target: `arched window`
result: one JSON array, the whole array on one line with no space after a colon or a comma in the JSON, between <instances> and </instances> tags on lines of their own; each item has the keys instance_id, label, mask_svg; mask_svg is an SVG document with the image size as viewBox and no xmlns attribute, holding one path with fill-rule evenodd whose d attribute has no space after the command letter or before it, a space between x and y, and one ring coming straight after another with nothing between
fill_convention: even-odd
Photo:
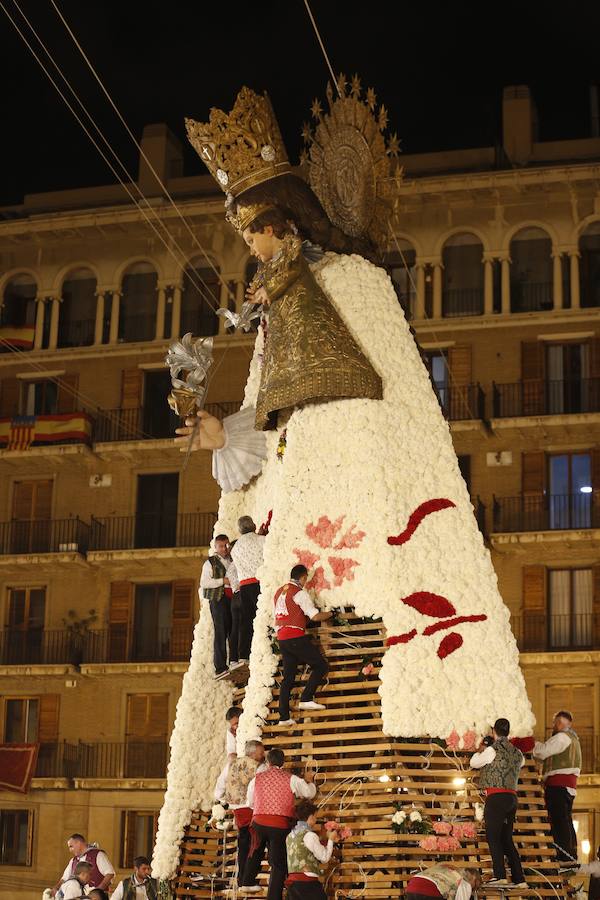
<instances>
[{"instance_id":1,"label":"arched window","mask_svg":"<svg viewBox=\"0 0 600 900\"><path fill-rule=\"evenodd\" d=\"M547 232L538 227L526 227L517 232L510 244L511 271L510 280L511 312L517 313L549 310L553 308L552 242Z\"/></svg>"},{"instance_id":2,"label":"arched window","mask_svg":"<svg viewBox=\"0 0 600 900\"><path fill-rule=\"evenodd\" d=\"M97 280L94 274L89 268L81 267L68 273L62 284L62 302L60 306L58 337L58 347L71 347L91 345L94 340Z\"/></svg>"},{"instance_id":3,"label":"arched window","mask_svg":"<svg viewBox=\"0 0 600 900\"><path fill-rule=\"evenodd\" d=\"M581 256L580 261L580 290L582 307L600 307L600 220L589 224L580 237L579 248Z\"/></svg>"},{"instance_id":4,"label":"arched window","mask_svg":"<svg viewBox=\"0 0 600 900\"><path fill-rule=\"evenodd\" d=\"M128 267L122 278L118 335L119 341L128 342L150 341L154 339L156 326L157 282L157 273L152 264L145 262L138 262Z\"/></svg>"},{"instance_id":5,"label":"arched window","mask_svg":"<svg viewBox=\"0 0 600 900\"><path fill-rule=\"evenodd\" d=\"M399 247L386 254L383 265L390 276L400 304L408 320L414 316L416 295L416 273L415 264L416 254L414 249L410 243L401 237L398 241Z\"/></svg>"},{"instance_id":6,"label":"arched window","mask_svg":"<svg viewBox=\"0 0 600 900\"><path fill-rule=\"evenodd\" d=\"M0 352L9 352L13 347L23 350L33 348L35 331L37 285L30 275L24 273L17 275L10 279L4 290L0 312L0 336L3 340L0 344Z\"/></svg>"},{"instance_id":7,"label":"arched window","mask_svg":"<svg viewBox=\"0 0 600 900\"><path fill-rule=\"evenodd\" d=\"M218 271L207 265L206 261L197 259L188 265L184 273L181 312L181 335L190 332L195 336L206 336L217 335L219 328L219 322L216 312L220 304L220 281Z\"/></svg>"},{"instance_id":8,"label":"arched window","mask_svg":"<svg viewBox=\"0 0 600 900\"><path fill-rule=\"evenodd\" d=\"M442 275L443 281L442 308L444 317L482 315L484 310L483 263L483 246L479 238L471 233L459 233L446 240L442 254L443 270Z\"/></svg>"}]
</instances>

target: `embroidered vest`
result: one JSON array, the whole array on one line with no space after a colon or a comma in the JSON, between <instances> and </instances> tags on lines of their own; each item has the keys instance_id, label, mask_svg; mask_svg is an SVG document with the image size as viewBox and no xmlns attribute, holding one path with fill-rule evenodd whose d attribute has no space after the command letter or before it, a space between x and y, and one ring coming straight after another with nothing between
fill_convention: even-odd
<instances>
[{"instance_id":1,"label":"embroidered vest","mask_svg":"<svg viewBox=\"0 0 600 900\"><path fill-rule=\"evenodd\" d=\"M464 871L459 869L453 869L440 863L419 873L423 876L433 881L442 896L447 900L454 900L457 890L464 875Z\"/></svg>"},{"instance_id":2,"label":"embroidered vest","mask_svg":"<svg viewBox=\"0 0 600 900\"><path fill-rule=\"evenodd\" d=\"M288 869L289 874L304 872L308 872L316 874L320 876L324 871L324 866L304 844L304 837L310 831L306 822L299 822L286 838L286 842Z\"/></svg>"},{"instance_id":3,"label":"embroidered vest","mask_svg":"<svg viewBox=\"0 0 600 900\"><path fill-rule=\"evenodd\" d=\"M70 875L75 878L74 871L77 864L81 861L89 862L92 866L92 870L89 877L89 887L95 887L99 886L105 876L98 869L96 860L99 853L102 852L100 848L96 847L87 849L84 853L79 856L74 857L71 864Z\"/></svg>"},{"instance_id":4,"label":"embroidered vest","mask_svg":"<svg viewBox=\"0 0 600 900\"><path fill-rule=\"evenodd\" d=\"M295 819L295 807L294 796L290 786L291 773L276 767L271 767L264 772L258 773L255 778L254 801L254 816L263 815L273 815L286 817L290 819Z\"/></svg>"},{"instance_id":5,"label":"embroidered vest","mask_svg":"<svg viewBox=\"0 0 600 900\"><path fill-rule=\"evenodd\" d=\"M247 789L250 782L255 776L259 763L255 760L249 757L244 756L233 761L229 768L228 774L226 779L225 794L225 799L228 804L236 806L244 806L246 802Z\"/></svg>"},{"instance_id":6,"label":"embroidered vest","mask_svg":"<svg viewBox=\"0 0 600 900\"><path fill-rule=\"evenodd\" d=\"M225 577L226 573L226 568L221 558L217 555L207 557L212 567L212 576L216 579ZM203 597L208 600L221 600L224 594L224 586L222 585L215 588L203 588L202 591Z\"/></svg>"},{"instance_id":7,"label":"embroidered vest","mask_svg":"<svg viewBox=\"0 0 600 900\"><path fill-rule=\"evenodd\" d=\"M296 604L293 598L301 590L300 586L291 582L279 588L275 595L274 601L275 607L275 621L278 638L280 629L287 627L293 627L297 632L298 637L302 636L305 632L307 618L301 607Z\"/></svg>"},{"instance_id":8,"label":"embroidered vest","mask_svg":"<svg viewBox=\"0 0 600 900\"><path fill-rule=\"evenodd\" d=\"M577 734L571 729L567 729L565 733L569 735L571 739L569 746L561 752L546 758L543 762L542 777L544 778L551 772L564 769L577 769L580 773L582 762L582 755L580 742Z\"/></svg>"},{"instance_id":9,"label":"embroidered vest","mask_svg":"<svg viewBox=\"0 0 600 900\"><path fill-rule=\"evenodd\" d=\"M502 788L508 790L516 791L523 757L521 751L512 745L507 737L500 737L494 742L493 747L496 752L496 756L493 762L483 767L479 781L479 788Z\"/></svg>"},{"instance_id":10,"label":"embroidered vest","mask_svg":"<svg viewBox=\"0 0 600 900\"><path fill-rule=\"evenodd\" d=\"M136 885L133 884L133 877L131 876L123 880L123 900L136 900ZM158 890L158 883L156 879L152 878L147 878L143 885L145 887L147 896L150 900L157 900Z\"/></svg>"}]
</instances>

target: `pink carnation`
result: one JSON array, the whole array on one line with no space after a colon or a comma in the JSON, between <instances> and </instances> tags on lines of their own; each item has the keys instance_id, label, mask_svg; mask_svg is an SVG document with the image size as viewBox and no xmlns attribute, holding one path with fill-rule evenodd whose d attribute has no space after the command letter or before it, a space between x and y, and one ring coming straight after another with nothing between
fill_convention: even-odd
<instances>
[{"instance_id":1,"label":"pink carnation","mask_svg":"<svg viewBox=\"0 0 600 900\"><path fill-rule=\"evenodd\" d=\"M463 826L463 837L468 840L472 840L476 839L477 835L477 830L474 824L470 823L465 823Z\"/></svg>"},{"instance_id":2,"label":"pink carnation","mask_svg":"<svg viewBox=\"0 0 600 900\"><path fill-rule=\"evenodd\" d=\"M476 744L477 736L475 731L469 730L463 736L463 748L468 751L476 750Z\"/></svg>"},{"instance_id":3,"label":"pink carnation","mask_svg":"<svg viewBox=\"0 0 600 900\"><path fill-rule=\"evenodd\" d=\"M326 822L325 823L325 829L329 831L339 830L340 827L338 822L334 820L330 820Z\"/></svg>"},{"instance_id":4,"label":"pink carnation","mask_svg":"<svg viewBox=\"0 0 600 900\"><path fill-rule=\"evenodd\" d=\"M433 829L436 834L441 835L449 835L452 831L452 827L451 823L442 821L433 821Z\"/></svg>"},{"instance_id":5,"label":"pink carnation","mask_svg":"<svg viewBox=\"0 0 600 900\"><path fill-rule=\"evenodd\" d=\"M456 730L453 730L450 735L446 739L446 744L449 749L456 750L459 748L460 737Z\"/></svg>"},{"instance_id":6,"label":"pink carnation","mask_svg":"<svg viewBox=\"0 0 600 900\"><path fill-rule=\"evenodd\" d=\"M460 823L455 823L452 827L452 835L458 839L458 840L462 840L464 837L464 826Z\"/></svg>"},{"instance_id":7,"label":"pink carnation","mask_svg":"<svg viewBox=\"0 0 600 900\"><path fill-rule=\"evenodd\" d=\"M368 663L361 669L361 673L366 676L371 675L374 671L374 666L372 663Z\"/></svg>"},{"instance_id":8,"label":"pink carnation","mask_svg":"<svg viewBox=\"0 0 600 900\"><path fill-rule=\"evenodd\" d=\"M439 851L444 852L451 852L460 849L460 842L456 838L452 836L446 837L441 837L437 839L437 846Z\"/></svg>"},{"instance_id":9,"label":"pink carnation","mask_svg":"<svg viewBox=\"0 0 600 900\"><path fill-rule=\"evenodd\" d=\"M341 840L343 841L349 838L353 835L353 832L351 828L347 827L343 827L341 830L340 835Z\"/></svg>"},{"instance_id":10,"label":"pink carnation","mask_svg":"<svg viewBox=\"0 0 600 900\"><path fill-rule=\"evenodd\" d=\"M433 852L437 850L438 846L438 839L434 836L430 835L420 840L418 845L422 849L428 852Z\"/></svg>"}]
</instances>

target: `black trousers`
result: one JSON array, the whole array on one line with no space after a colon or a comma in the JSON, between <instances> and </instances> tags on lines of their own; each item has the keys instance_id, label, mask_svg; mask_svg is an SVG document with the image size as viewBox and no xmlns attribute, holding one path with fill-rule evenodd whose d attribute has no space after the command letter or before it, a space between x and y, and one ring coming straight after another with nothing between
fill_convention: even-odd
<instances>
[{"instance_id":1,"label":"black trousers","mask_svg":"<svg viewBox=\"0 0 600 900\"><path fill-rule=\"evenodd\" d=\"M291 694L299 665L309 665L311 670L310 675L302 694L301 701L303 702L312 700L318 686L324 679L328 671L328 664L318 645L312 642L308 635L280 641L279 643L283 667L283 677L280 687L279 712L281 721L289 719L290 714L289 707Z\"/></svg>"},{"instance_id":2,"label":"black trousers","mask_svg":"<svg viewBox=\"0 0 600 900\"><path fill-rule=\"evenodd\" d=\"M253 583L240 585L240 614L239 637L239 659L249 659L253 633L253 624L256 612L258 597L260 593L260 583Z\"/></svg>"},{"instance_id":3,"label":"black trousers","mask_svg":"<svg viewBox=\"0 0 600 900\"><path fill-rule=\"evenodd\" d=\"M557 856L560 861L569 861L577 858L577 839L572 820L572 810L574 798L568 791L566 787L558 786L546 786L544 791L545 797L545 802L550 822L553 839L557 846Z\"/></svg>"},{"instance_id":4,"label":"black trousers","mask_svg":"<svg viewBox=\"0 0 600 900\"><path fill-rule=\"evenodd\" d=\"M257 851L248 858L244 875L244 885L255 884L265 846L268 848L268 858L270 869L270 875L267 896L267 900L281 900L285 881L288 873L287 865L286 838L291 828L285 829L255 824L253 826L259 837L261 844Z\"/></svg>"},{"instance_id":5,"label":"black trousers","mask_svg":"<svg viewBox=\"0 0 600 900\"><path fill-rule=\"evenodd\" d=\"M255 886L257 883L257 876L261 868L262 861L267 844L266 836L260 835L260 842L253 852L248 854L242 874L238 876L238 882L240 886ZM250 827L248 829L250 834ZM256 828L256 826L251 827Z\"/></svg>"},{"instance_id":6,"label":"black trousers","mask_svg":"<svg viewBox=\"0 0 600 900\"><path fill-rule=\"evenodd\" d=\"M247 825L239 828L238 831L237 857L238 869L238 885L243 884L243 876L249 852L251 841L250 827Z\"/></svg>"},{"instance_id":7,"label":"black trousers","mask_svg":"<svg viewBox=\"0 0 600 900\"><path fill-rule=\"evenodd\" d=\"M309 881L298 881L290 882L287 887L287 900L326 900L326 893L322 884L317 877Z\"/></svg>"},{"instance_id":8,"label":"black trousers","mask_svg":"<svg viewBox=\"0 0 600 900\"><path fill-rule=\"evenodd\" d=\"M231 619L231 628L229 638L229 659L230 663L239 661L240 655L239 651L240 635L241 613L241 602L240 591L234 593L230 601Z\"/></svg>"},{"instance_id":9,"label":"black trousers","mask_svg":"<svg viewBox=\"0 0 600 900\"><path fill-rule=\"evenodd\" d=\"M505 856L508 861L513 883L519 883L525 880L519 855L513 841L513 829L517 808L517 795L510 793L497 793L486 796L484 815L485 820L486 836L492 859L494 878L506 879Z\"/></svg>"},{"instance_id":10,"label":"black trousers","mask_svg":"<svg viewBox=\"0 0 600 900\"><path fill-rule=\"evenodd\" d=\"M214 664L216 675L227 669L227 642L231 627L231 616L230 601L227 597L223 596L218 600L211 599L209 602L214 628Z\"/></svg>"}]
</instances>

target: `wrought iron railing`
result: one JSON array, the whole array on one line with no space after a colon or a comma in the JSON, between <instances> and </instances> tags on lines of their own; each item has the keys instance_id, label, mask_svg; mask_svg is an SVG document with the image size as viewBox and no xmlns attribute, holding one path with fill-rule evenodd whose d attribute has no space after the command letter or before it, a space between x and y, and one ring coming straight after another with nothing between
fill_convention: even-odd
<instances>
[{"instance_id":1,"label":"wrought iron railing","mask_svg":"<svg viewBox=\"0 0 600 900\"><path fill-rule=\"evenodd\" d=\"M8 627L0 632L0 663L4 665L13 665L30 664L34 665L55 664L68 664L77 665L86 660L88 633L75 634L65 630L48 630L40 628L32 628L25 630Z\"/></svg>"},{"instance_id":2,"label":"wrought iron railing","mask_svg":"<svg viewBox=\"0 0 600 900\"><path fill-rule=\"evenodd\" d=\"M547 651L600 649L600 614L591 612L580 614L568 614L524 613L511 616L511 626L520 650L525 651Z\"/></svg>"},{"instance_id":3,"label":"wrought iron railing","mask_svg":"<svg viewBox=\"0 0 600 900\"><path fill-rule=\"evenodd\" d=\"M193 337L212 336L217 335L219 328L219 320L215 312L211 309L200 309L182 312L181 317L180 334L192 333Z\"/></svg>"},{"instance_id":4,"label":"wrought iron railing","mask_svg":"<svg viewBox=\"0 0 600 900\"><path fill-rule=\"evenodd\" d=\"M121 342L146 342L154 340L156 327L156 319L154 315L142 314L134 315L125 313L122 306L119 321L118 340Z\"/></svg>"},{"instance_id":5,"label":"wrought iron railing","mask_svg":"<svg viewBox=\"0 0 600 900\"><path fill-rule=\"evenodd\" d=\"M552 415L596 412L600 412L600 377L585 379L545 380L535 379L505 384L493 384L493 416L497 418L541 415Z\"/></svg>"},{"instance_id":6,"label":"wrought iron railing","mask_svg":"<svg viewBox=\"0 0 600 900\"><path fill-rule=\"evenodd\" d=\"M205 410L212 415L221 420L230 415L234 414L240 410L242 402L240 399L235 401L229 401L210 403L205 404Z\"/></svg>"},{"instance_id":7,"label":"wrought iron railing","mask_svg":"<svg viewBox=\"0 0 600 900\"><path fill-rule=\"evenodd\" d=\"M59 323L57 346L60 348L86 346L93 344L95 332L95 320L92 319L77 321L64 321Z\"/></svg>"},{"instance_id":8,"label":"wrought iron railing","mask_svg":"<svg viewBox=\"0 0 600 900\"><path fill-rule=\"evenodd\" d=\"M553 286L551 282L534 283L513 281L510 286L511 308L511 312L515 313L534 312L538 311L549 310L553 308Z\"/></svg>"},{"instance_id":9,"label":"wrought iron railing","mask_svg":"<svg viewBox=\"0 0 600 900\"><path fill-rule=\"evenodd\" d=\"M165 739L147 740L132 738L122 742L44 742L40 744L35 777L92 778L165 778L168 759L168 745Z\"/></svg>"},{"instance_id":10,"label":"wrought iron railing","mask_svg":"<svg viewBox=\"0 0 600 900\"><path fill-rule=\"evenodd\" d=\"M217 515L211 512L200 512L175 515L140 514L135 516L96 518L92 516L89 550L145 549L179 547L197 547L209 545Z\"/></svg>"},{"instance_id":11,"label":"wrought iron railing","mask_svg":"<svg viewBox=\"0 0 600 900\"><path fill-rule=\"evenodd\" d=\"M96 423L94 431L94 439L96 443L133 441L144 439L142 427L143 407L127 409L100 410L97 414Z\"/></svg>"},{"instance_id":12,"label":"wrought iron railing","mask_svg":"<svg viewBox=\"0 0 600 900\"><path fill-rule=\"evenodd\" d=\"M8 522L0 523L0 555L19 554L76 552L85 553L88 549L90 526L77 517L57 520L15 520Z\"/></svg>"},{"instance_id":13,"label":"wrought iron railing","mask_svg":"<svg viewBox=\"0 0 600 900\"><path fill-rule=\"evenodd\" d=\"M450 317L482 315L484 310L484 293L483 288L463 288L461 289L448 289L443 291L442 298L442 313L443 317Z\"/></svg>"},{"instance_id":14,"label":"wrought iron railing","mask_svg":"<svg viewBox=\"0 0 600 900\"><path fill-rule=\"evenodd\" d=\"M484 419L485 415L485 394L479 384L455 385L449 386L436 382L434 386L445 418L450 421Z\"/></svg>"},{"instance_id":15,"label":"wrought iron railing","mask_svg":"<svg viewBox=\"0 0 600 900\"><path fill-rule=\"evenodd\" d=\"M584 493L558 495L542 494L523 494L514 497L502 498L493 497L493 531L498 532L524 532L600 528L600 491L594 490Z\"/></svg>"}]
</instances>

